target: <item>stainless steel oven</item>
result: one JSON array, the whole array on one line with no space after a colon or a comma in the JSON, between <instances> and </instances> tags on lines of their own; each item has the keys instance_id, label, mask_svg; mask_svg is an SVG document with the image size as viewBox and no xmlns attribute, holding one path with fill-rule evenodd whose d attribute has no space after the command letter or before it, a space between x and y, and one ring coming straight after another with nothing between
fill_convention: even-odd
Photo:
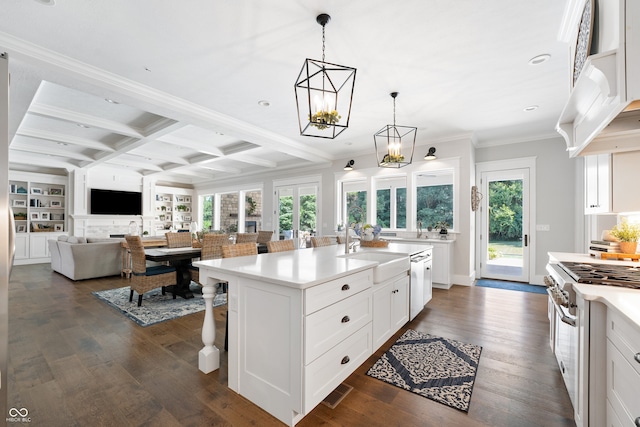
<instances>
[{"instance_id":1,"label":"stainless steel oven","mask_svg":"<svg viewBox=\"0 0 640 427\"><path fill-rule=\"evenodd\" d=\"M573 405L576 406L576 383L579 366L578 349L579 332L578 328L579 320L578 316L575 291L572 286L571 278L556 264L547 264L547 270L549 275L545 277L549 302L553 309L552 347L562 374L564 382Z\"/></svg>"}]
</instances>

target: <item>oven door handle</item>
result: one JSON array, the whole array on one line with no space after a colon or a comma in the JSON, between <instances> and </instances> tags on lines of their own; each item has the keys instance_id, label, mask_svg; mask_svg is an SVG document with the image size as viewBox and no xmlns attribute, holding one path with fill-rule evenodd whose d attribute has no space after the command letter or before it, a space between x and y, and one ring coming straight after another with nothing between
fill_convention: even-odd
<instances>
[{"instance_id":1,"label":"oven door handle","mask_svg":"<svg viewBox=\"0 0 640 427\"><path fill-rule=\"evenodd\" d=\"M554 299L550 289L548 288L547 287L547 292L549 296L550 297L555 309L559 316L561 321L573 327L576 327L576 320L566 314L563 307L556 303Z\"/></svg>"}]
</instances>

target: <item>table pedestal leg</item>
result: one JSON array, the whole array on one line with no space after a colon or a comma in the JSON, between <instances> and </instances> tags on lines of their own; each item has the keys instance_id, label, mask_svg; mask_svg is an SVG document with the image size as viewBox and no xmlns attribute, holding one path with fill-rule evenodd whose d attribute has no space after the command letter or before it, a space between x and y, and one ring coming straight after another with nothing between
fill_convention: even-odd
<instances>
[{"instance_id":1,"label":"table pedestal leg","mask_svg":"<svg viewBox=\"0 0 640 427\"><path fill-rule=\"evenodd\" d=\"M213 311L213 301L215 293L214 285L206 284L202 287L203 298L205 302L205 315L202 330L202 339L204 346L199 353L199 369L206 374L216 370L220 368L220 353L218 348L214 346L215 338L215 323Z\"/></svg>"}]
</instances>

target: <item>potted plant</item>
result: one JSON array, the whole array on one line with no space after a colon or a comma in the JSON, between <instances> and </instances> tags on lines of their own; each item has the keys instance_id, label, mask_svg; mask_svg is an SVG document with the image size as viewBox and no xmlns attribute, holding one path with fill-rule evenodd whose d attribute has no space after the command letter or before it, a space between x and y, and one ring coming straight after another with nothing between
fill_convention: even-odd
<instances>
[{"instance_id":1,"label":"potted plant","mask_svg":"<svg viewBox=\"0 0 640 427\"><path fill-rule=\"evenodd\" d=\"M177 205L176 208L178 211L185 211L187 207L185 206L187 205Z\"/></svg>"},{"instance_id":2,"label":"potted plant","mask_svg":"<svg viewBox=\"0 0 640 427\"><path fill-rule=\"evenodd\" d=\"M625 219L623 219L620 224L616 224L610 231L611 236L615 237L620 243L620 249L622 253L635 255L638 241L640 238L640 224L631 224Z\"/></svg>"}]
</instances>

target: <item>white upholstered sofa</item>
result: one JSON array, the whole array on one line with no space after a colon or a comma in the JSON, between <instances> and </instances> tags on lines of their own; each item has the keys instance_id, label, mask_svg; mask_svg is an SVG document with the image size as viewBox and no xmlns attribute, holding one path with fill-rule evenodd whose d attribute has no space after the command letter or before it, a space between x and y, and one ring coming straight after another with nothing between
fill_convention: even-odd
<instances>
[{"instance_id":1,"label":"white upholstered sofa","mask_svg":"<svg viewBox=\"0 0 640 427\"><path fill-rule=\"evenodd\" d=\"M63 235L48 241L51 258L51 266L53 270L73 280L79 280L117 275L121 274L121 243L123 239L88 238Z\"/></svg>"}]
</instances>

